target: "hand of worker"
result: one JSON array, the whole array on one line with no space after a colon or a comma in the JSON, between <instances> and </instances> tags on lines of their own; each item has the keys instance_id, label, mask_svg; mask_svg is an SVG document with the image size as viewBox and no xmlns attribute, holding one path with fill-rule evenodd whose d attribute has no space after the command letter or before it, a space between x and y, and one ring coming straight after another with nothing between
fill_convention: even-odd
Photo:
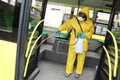
<instances>
[{"instance_id":1,"label":"hand of worker","mask_svg":"<svg viewBox=\"0 0 120 80\"><path fill-rule=\"evenodd\" d=\"M81 38L85 38L86 37L85 33L82 32L81 34Z\"/></svg>"},{"instance_id":2,"label":"hand of worker","mask_svg":"<svg viewBox=\"0 0 120 80\"><path fill-rule=\"evenodd\" d=\"M56 34L59 34L60 32L60 30L58 28L56 31Z\"/></svg>"}]
</instances>

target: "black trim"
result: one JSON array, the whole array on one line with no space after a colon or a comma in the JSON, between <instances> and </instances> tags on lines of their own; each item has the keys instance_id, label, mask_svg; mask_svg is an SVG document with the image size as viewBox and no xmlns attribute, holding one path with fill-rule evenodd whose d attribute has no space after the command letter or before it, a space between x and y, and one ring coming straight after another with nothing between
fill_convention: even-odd
<instances>
[{"instance_id":1,"label":"black trim","mask_svg":"<svg viewBox=\"0 0 120 80\"><path fill-rule=\"evenodd\" d=\"M23 76L25 61L26 59L24 58L25 54L25 51L27 43L27 34L28 26L27 28L28 24L30 15L31 1L33 0L23 0L21 4L21 8L20 19L19 27L18 38L17 55L16 68L15 80L25 80L30 77L31 73L31 69L30 71L31 68L33 73L34 71L32 70L37 70L38 64L39 52L39 48L38 48L36 53L34 53L31 57L30 62L28 66L27 74L25 78L23 78ZM43 11L41 16L41 20L44 19L46 8L47 4L47 0L44 0L42 6L42 11ZM42 24L38 26L41 28L38 28L39 32L39 35L42 34L43 26L43 22ZM32 64L33 68L31 66Z\"/></svg>"},{"instance_id":2,"label":"black trim","mask_svg":"<svg viewBox=\"0 0 120 80\"><path fill-rule=\"evenodd\" d=\"M43 0L42 5L42 10L41 19L42 21L45 17L46 9L48 0ZM44 22L42 22L41 25L40 24L38 28L39 34L40 35L41 35L43 30L44 24ZM36 55L37 53L36 58L37 63L39 60L39 55L40 47L38 47L36 51L37 51ZM41 38L38 42L38 46L41 41Z\"/></svg>"},{"instance_id":3,"label":"black trim","mask_svg":"<svg viewBox=\"0 0 120 80\"><path fill-rule=\"evenodd\" d=\"M103 69L104 69L104 61L106 56L105 54L105 51L103 49L99 64L95 78L94 80L104 80L105 77L106 77L105 74L103 74ZM111 11L110 19L109 19L108 30L110 30L111 31L112 30L113 20L114 20L114 17L117 9L118 0L115 0L113 1L113 6ZM111 44L112 38L110 37L110 34L107 31L106 38L105 38L105 43L104 43L105 47L108 47ZM102 74L100 74L101 72ZM110 42L109 41L110 41ZM104 76L103 76L104 75Z\"/></svg>"},{"instance_id":4,"label":"black trim","mask_svg":"<svg viewBox=\"0 0 120 80\"><path fill-rule=\"evenodd\" d=\"M78 0L78 4L77 15L79 13L80 3L81 5L81 0Z\"/></svg>"},{"instance_id":5,"label":"black trim","mask_svg":"<svg viewBox=\"0 0 120 80\"><path fill-rule=\"evenodd\" d=\"M18 43L17 47L17 51L16 64L15 79L16 80L23 80L23 76L24 66L25 59L24 58L25 52L25 48L27 40L27 33L29 18L30 14L31 2L33 0L22 0L21 7L20 17L19 22L19 27L18 31L20 32L18 32L17 45Z\"/></svg>"}]
</instances>

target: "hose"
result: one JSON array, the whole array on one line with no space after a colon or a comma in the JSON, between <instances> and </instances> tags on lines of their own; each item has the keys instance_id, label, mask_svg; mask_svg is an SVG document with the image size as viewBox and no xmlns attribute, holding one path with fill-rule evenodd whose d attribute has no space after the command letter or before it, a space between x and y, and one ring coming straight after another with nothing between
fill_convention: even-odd
<instances>
[{"instance_id":1,"label":"hose","mask_svg":"<svg viewBox=\"0 0 120 80\"><path fill-rule=\"evenodd\" d=\"M109 80L112 80L112 72L111 63L110 56L106 48L105 47L104 45L103 47L106 53L108 59L109 69Z\"/></svg>"},{"instance_id":2,"label":"hose","mask_svg":"<svg viewBox=\"0 0 120 80\"><path fill-rule=\"evenodd\" d=\"M40 46L48 39L54 36L56 34L54 33L52 34L40 42L40 43L33 52L37 49L40 47L38 46ZM71 46L77 43L78 41L78 39L73 43L72 44L68 43L65 42L60 39L60 41L61 41L66 44L69 44Z\"/></svg>"},{"instance_id":3,"label":"hose","mask_svg":"<svg viewBox=\"0 0 120 80\"><path fill-rule=\"evenodd\" d=\"M78 41L78 39L75 40L75 42L70 44L71 43L64 42L61 38L59 42L60 42L70 45L68 46L72 46L75 45ZM59 32L59 36L60 38L60 34Z\"/></svg>"},{"instance_id":4,"label":"hose","mask_svg":"<svg viewBox=\"0 0 120 80\"><path fill-rule=\"evenodd\" d=\"M27 68L28 68L28 64L30 60L31 55L35 46L38 41L42 36L42 33L35 41L32 47L31 48L30 53L28 55L25 67L24 74L24 78L26 76Z\"/></svg>"},{"instance_id":5,"label":"hose","mask_svg":"<svg viewBox=\"0 0 120 80\"><path fill-rule=\"evenodd\" d=\"M114 67L114 71L113 76L116 77L117 73L118 61L118 49L117 42L115 38L115 37L111 31L107 30L111 36L112 36L115 47L115 59L114 63L115 63Z\"/></svg>"},{"instance_id":6,"label":"hose","mask_svg":"<svg viewBox=\"0 0 120 80\"><path fill-rule=\"evenodd\" d=\"M36 49L40 46L48 39L56 35L55 34L54 32L53 34L52 34L43 40L41 42L37 47ZM72 44L68 43L65 42L60 39L60 41L61 41L66 44L69 44L70 46L76 44L78 41L78 39L73 43Z\"/></svg>"},{"instance_id":7,"label":"hose","mask_svg":"<svg viewBox=\"0 0 120 80\"><path fill-rule=\"evenodd\" d=\"M56 35L54 33L52 34L43 40L41 41L40 45L47 40L52 37Z\"/></svg>"},{"instance_id":8,"label":"hose","mask_svg":"<svg viewBox=\"0 0 120 80\"><path fill-rule=\"evenodd\" d=\"M25 57L27 57L29 52L30 46L33 36L35 32L38 27L44 20L40 20L37 24L32 32L31 37L30 35L30 39L27 46Z\"/></svg>"},{"instance_id":9,"label":"hose","mask_svg":"<svg viewBox=\"0 0 120 80\"><path fill-rule=\"evenodd\" d=\"M60 42L70 45L68 46L72 46L75 45L78 41L78 39L74 41L76 42L69 44L71 43L64 42L64 41L60 39L59 43Z\"/></svg>"}]
</instances>

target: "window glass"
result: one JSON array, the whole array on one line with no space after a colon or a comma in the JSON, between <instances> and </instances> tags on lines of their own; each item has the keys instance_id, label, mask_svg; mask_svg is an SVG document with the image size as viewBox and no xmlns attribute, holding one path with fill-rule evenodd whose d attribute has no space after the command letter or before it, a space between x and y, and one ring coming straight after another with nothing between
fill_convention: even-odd
<instances>
[{"instance_id":1,"label":"window glass","mask_svg":"<svg viewBox=\"0 0 120 80\"><path fill-rule=\"evenodd\" d=\"M32 3L30 13L29 23L28 32L28 34L29 38L36 25L41 19L41 15L42 9L41 11L42 7L42 2L36 0L32 0ZM35 32L34 38L36 38L38 36L39 32L37 29Z\"/></svg>"},{"instance_id":2,"label":"window glass","mask_svg":"<svg viewBox=\"0 0 120 80\"><path fill-rule=\"evenodd\" d=\"M103 35L107 35L106 34L107 29L110 16L110 13L100 12L98 12L96 21L95 26L95 34Z\"/></svg>"},{"instance_id":3,"label":"window glass","mask_svg":"<svg viewBox=\"0 0 120 80\"><path fill-rule=\"evenodd\" d=\"M0 26L0 30L10 32L12 32L13 26L13 20L14 10L14 6L11 5L2 1L0 1L0 24L1 22Z\"/></svg>"},{"instance_id":4,"label":"window glass","mask_svg":"<svg viewBox=\"0 0 120 80\"><path fill-rule=\"evenodd\" d=\"M97 18L96 22L105 24L109 24L108 23L110 17L110 13L108 13L98 12Z\"/></svg>"},{"instance_id":5,"label":"window glass","mask_svg":"<svg viewBox=\"0 0 120 80\"><path fill-rule=\"evenodd\" d=\"M89 16L91 19L93 16L93 10L90 10L89 13L90 13ZM77 12L78 8L75 8L74 13L74 15L77 15ZM79 12L81 9L80 7Z\"/></svg>"},{"instance_id":6,"label":"window glass","mask_svg":"<svg viewBox=\"0 0 120 80\"><path fill-rule=\"evenodd\" d=\"M8 2L8 0L7 0L3 0L1 1Z\"/></svg>"},{"instance_id":7,"label":"window glass","mask_svg":"<svg viewBox=\"0 0 120 80\"><path fill-rule=\"evenodd\" d=\"M71 7L69 7L54 5L49 4L48 3L46 12L45 17L45 26L47 26L51 27L56 28L62 24L64 14L70 14L71 12Z\"/></svg>"},{"instance_id":8,"label":"window glass","mask_svg":"<svg viewBox=\"0 0 120 80\"><path fill-rule=\"evenodd\" d=\"M10 0L10 4L15 5L15 0Z\"/></svg>"}]
</instances>

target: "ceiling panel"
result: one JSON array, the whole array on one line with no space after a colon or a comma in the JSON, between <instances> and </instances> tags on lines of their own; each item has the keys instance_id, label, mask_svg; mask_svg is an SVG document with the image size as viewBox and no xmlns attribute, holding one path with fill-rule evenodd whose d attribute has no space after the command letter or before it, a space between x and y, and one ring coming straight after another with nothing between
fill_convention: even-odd
<instances>
[{"instance_id":1,"label":"ceiling panel","mask_svg":"<svg viewBox=\"0 0 120 80\"><path fill-rule=\"evenodd\" d=\"M84 2L82 2L82 5L85 5L95 7L102 7L102 6L104 2L105 1L99 0L84 0Z\"/></svg>"},{"instance_id":2,"label":"ceiling panel","mask_svg":"<svg viewBox=\"0 0 120 80\"><path fill-rule=\"evenodd\" d=\"M103 3L103 7L106 8L111 8L113 3L114 2L106 1Z\"/></svg>"},{"instance_id":3,"label":"ceiling panel","mask_svg":"<svg viewBox=\"0 0 120 80\"><path fill-rule=\"evenodd\" d=\"M77 5L78 4L78 0L47 0L50 2L60 3L65 4L73 5Z\"/></svg>"},{"instance_id":4,"label":"ceiling panel","mask_svg":"<svg viewBox=\"0 0 120 80\"><path fill-rule=\"evenodd\" d=\"M104 8L111 8L109 7L104 6L107 4L109 5L112 5L113 0L81 0L81 5L83 5L91 7ZM76 6L78 5L78 0L48 0L49 2L53 2L58 3L71 5Z\"/></svg>"},{"instance_id":5,"label":"ceiling panel","mask_svg":"<svg viewBox=\"0 0 120 80\"><path fill-rule=\"evenodd\" d=\"M59 0L60 3L65 3L69 4L76 5L78 4L78 0Z\"/></svg>"}]
</instances>

